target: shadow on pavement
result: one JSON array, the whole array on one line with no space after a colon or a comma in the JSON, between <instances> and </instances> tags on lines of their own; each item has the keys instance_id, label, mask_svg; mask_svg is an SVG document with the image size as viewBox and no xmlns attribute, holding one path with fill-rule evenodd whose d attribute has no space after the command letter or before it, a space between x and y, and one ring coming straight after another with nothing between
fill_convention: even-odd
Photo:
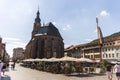
<instances>
[{"instance_id":1,"label":"shadow on pavement","mask_svg":"<svg viewBox=\"0 0 120 80\"><path fill-rule=\"evenodd\" d=\"M2 76L1 80L11 80L10 76L6 75Z\"/></svg>"},{"instance_id":2,"label":"shadow on pavement","mask_svg":"<svg viewBox=\"0 0 120 80\"><path fill-rule=\"evenodd\" d=\"M68 74L64 75L66 76L73 77L71 76L78 77L92 77L92 75L86 74L81 74L77 73L75 74Z\"/></svg>"},{"instance_id":3,"label":"shadow on pavement","mask_svg":"<svg viewBox=\"0 0 120 80\"><path fill-rule=\"evenodd\" d=\"M65 76L73 77L71 76L78 77L89 77L100 76L104 76L106 74L95 74L97 73L89 74L85 74L75 73L73 74L66 74Z\"/></svg>"}]
</instances>

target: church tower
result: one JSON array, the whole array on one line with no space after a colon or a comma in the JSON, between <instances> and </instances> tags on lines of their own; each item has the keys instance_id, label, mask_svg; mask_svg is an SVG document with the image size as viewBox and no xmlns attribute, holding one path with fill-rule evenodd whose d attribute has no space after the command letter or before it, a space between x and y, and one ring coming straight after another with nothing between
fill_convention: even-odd
<instances>
[{"instance_id":1,"label":"church tower","mask_svg":"<svg viewBox=\"0 0 120 80\"><path fill-rule=\"evenodd\" d=\"M38 31L41 26L41 19L39 17L40 13L38 9L37 14L37 16L36 16L33 28L32 35L32 39L34 36Z\"/></svg>"}]
</instances>

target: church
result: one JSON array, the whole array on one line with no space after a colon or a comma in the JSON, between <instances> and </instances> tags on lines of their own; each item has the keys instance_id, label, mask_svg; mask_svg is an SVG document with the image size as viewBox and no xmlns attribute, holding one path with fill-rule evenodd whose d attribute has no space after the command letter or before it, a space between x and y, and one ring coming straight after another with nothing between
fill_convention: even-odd
<instances>
[{"instance_id":1,"label":"church","mask_svg":"<svg viewBox=\"0 0 120 80\"><path fill-rule=\"evenodd\" d=\"M41 20L39 16L40 16L40 13L38 9L37 14L37 16L36 16L34 24L32 33L31 34L31 38L27 45L26 46L25 53L24 51L25 59L34 58L32 59L38 58L42 59L43 58L50 58L54 57L56 58L60 58L64 56L64 44L63 39L59 31L55 26L55 25L50 22L47 24L41 25Z\"/></svg>"}]
</instances>

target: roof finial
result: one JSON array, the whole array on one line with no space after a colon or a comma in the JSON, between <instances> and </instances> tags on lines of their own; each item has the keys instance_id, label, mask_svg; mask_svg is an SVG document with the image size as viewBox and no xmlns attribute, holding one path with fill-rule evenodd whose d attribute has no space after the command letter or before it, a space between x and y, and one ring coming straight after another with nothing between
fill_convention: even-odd
<instances>
[{"instance_id":1,"label":"roof finial","mask_svg":"<svg viewBox=\"0 0 120 80\"><path fill-rule=\"evenodd\" d=\"M38 7L37 16L39 17L40 12L39 11L39 4Z\"/></svg>"}]
</instances>

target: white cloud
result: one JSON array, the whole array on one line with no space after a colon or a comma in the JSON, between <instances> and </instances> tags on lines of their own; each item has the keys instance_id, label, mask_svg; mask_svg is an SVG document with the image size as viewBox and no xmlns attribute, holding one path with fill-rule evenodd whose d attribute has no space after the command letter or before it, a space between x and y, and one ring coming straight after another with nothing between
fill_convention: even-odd
<instances>
[{"instance_id":1,"label":"white cloud","mask_svg":"<svg viewBox=\"0 0 120 80\"><path fill-rule=\"evenodd\" d=\"M93 32L93 33L97 33L97 27Z\"/></svg>"},{"instance_id":2,"label":"white cloud","mask_svg":"<svg viewBox=\"0 0 120 80\"><path fill-rule=\"evenodd\" d=\"M15 48L22 47L20 48L25 48L26 44L26 43L22 41L22 40L18 38L8 37L3 37L3 42L7 43L6 44L6 50L9 55L12 56L13 53L13 49Z\"/></svg>"},{"instance_id":3,"label":"white cloud","mask_svg":"<svg viewBox=\"0 0 120 80\"><path fill-rule=\"evenodd\" d=\"M17 38L7 37L3 37L3 40L6 41L21 41L21 39Z\"/></svg>"},{"instance_id":4,"label":"white cloud","mask_svg":"<svg viewBox=\"0 0 120 80\"><path fill-rule=\"evenodd\" d=\"M20 48L25 48L26 44L26 43L18 41L14 42L12 42L6 43L6 50L9 55L12 56L13 52L14 47L15 48L22 47Z\"/></svg>"},{"instance_id":5,"label":"white cloud","mask_svg":"<svg viewBox=\"0 0 120 80\"><path fill-rule=\"evenodd\" d=\"M67 26L63 27L63 31L67 31L72 29L73 28L69 25L65 25Z\"/></svg>"},{"instance_id":6,"label":"white cloud","mask_svg":"<svg viewBox=\"0 0 120 80\"><path fill-rule=\"evenodd\" d=\"M64 47L66 48L72 45L68 44L65 44Z\"/></svg>"},{"instance_id":7,"label":"white cloud","mask_svg":"<svg viewBox=\"0 0 120 80\"><path fill-rule=\"evenodd\" d=\"M93 40L91 39L85 39L85 41L90 42Z\"/></svg>"},{"instance_id":8,"label":"white cloud","mask_svg":"<svg viewBox=\"0 0 120 80\"><path fill-rule=\"evenodd\" d=\"M56 22L51 22L55 25L56 25Z\"/></svg>"},{"instance_id":9,"label":"white cloud","mask_svg":"<svg viewBox=\"0 0 120 80\"><path fill-rule=\"evenodd\" d=\"M100 16L105 16L103 17L108 16L111 14L109 13L105 10L103 10L102 12L101 10Z\"/></svg>"}]
</instances>

